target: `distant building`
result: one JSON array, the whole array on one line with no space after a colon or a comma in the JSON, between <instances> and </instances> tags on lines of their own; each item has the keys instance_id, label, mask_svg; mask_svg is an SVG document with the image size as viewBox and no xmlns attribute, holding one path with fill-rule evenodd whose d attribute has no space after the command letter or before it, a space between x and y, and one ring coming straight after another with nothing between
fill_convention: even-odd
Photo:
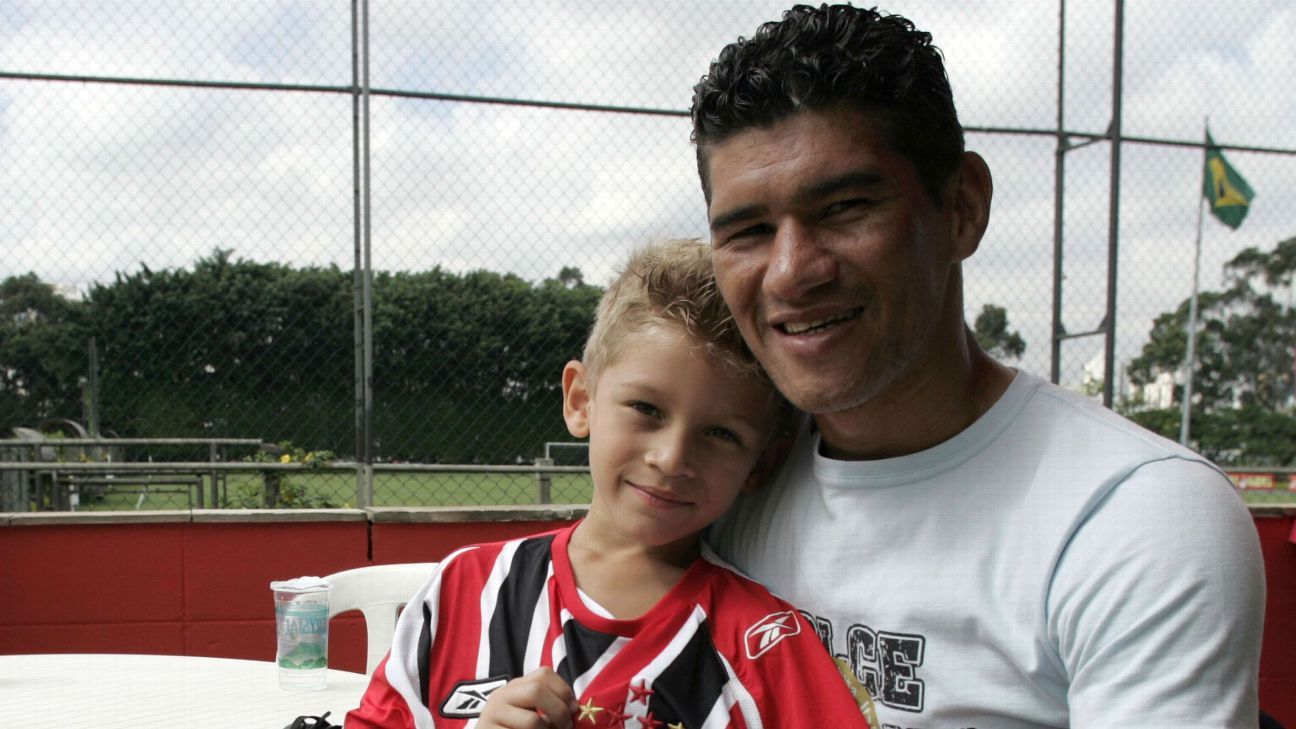
<instances>
[{"instance_id":1,"label":"distant building","mask_svg":"<svg viewBox=\"0 0 1296 729\"><path fill-rule=\"evenodd\" d=\"M88 292L88 288L86 284L66 283L54 283L50 285L55 293L65 299L72 301L80 301L84 300Z\"/></svg>"},{"instance_id":2,"label":"distant building","mask_svg":"<svg viewBox=\"0 0 1296 729\"><path fill-rule=\"evenodd\" d=\"M1165 409L1173 407L1175 390L1179 379L1174 373L1163 371L1157 374L1153 381L1137 387L1138 392L1141 396L1142 408L1151 409Z\"/></svg>"},{"instance_id":3,"label":"distant building","mask_svg":"<svg viewBox=\"0 0 1296 729\"><path fill-rule=\"evenodd\" d=\"M1129 381L1122 366L1120 370L1120 379L1114 391L1116 400L1125 404L1136 410L1164 409L1173 407L1176 388L1182 384L1177 373L1164 371L1158 373L1152 382L1139 385ZM1100 401L1103 388L1105 369L1104 356L1101 352L1082 366L1081 392Z\"/></svg>"}]
</instances>

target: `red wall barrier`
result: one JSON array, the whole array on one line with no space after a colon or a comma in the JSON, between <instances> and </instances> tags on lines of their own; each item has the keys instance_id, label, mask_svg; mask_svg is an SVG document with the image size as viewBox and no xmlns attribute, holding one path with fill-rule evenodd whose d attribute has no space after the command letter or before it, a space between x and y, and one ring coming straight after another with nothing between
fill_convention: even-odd
<instances>
[{"instance_id":1,"label":"red wall barrier","mask_svg":"<svg viewBox=\"0 0 1296 729\"><path fill-rule=\"evenodd\" d=\"M371 564L438 560L463 545L524 535L570 523L574 510L483 510L448 512L455 521L390 522L447 515L411 514L404 510L374 510L373 520L363 511L237 513L170 512L142 515L156 521L141 523L139 515L67 514L4 515L10 524L0 532L0 653L148 653L273 660L275 649L273 611L269 581L305 575L320 575ZM329 666L346 670L364 671L364 622L357 611L337 617L330 626Z\"/></svg>"},{"instance_id":2,"label":"red wall barrier","mask_svg":"<svg viewBox=\"0 0 1296 729\"><path fill-rule=\"evenodd\" d=\"M269 581L305 575L320 575L369 564L438 560L462 545L523 535L569 523L580 512L558 508L529 510L458 510L435 512L389 509L312 512L173 512L144 515L0 515L0 654L116 652L192 655L273 660L275 639ZM1266 568L1268 592L1260 681L1261 707L1287 726L1296 728L1296 542L1296 515L1256 515ZM364 663L364 623L357 612L336 618L330 626L329 666L362 672Z\"/></svg>"},{"instance_id":3,"label":"red wall barrier","mask_svg":"<svg viewBox=\"0 0 1296 729\"><path fill-rule=\"evenodd\" d=\"M1261 708L1290 728L1296 728L1296 516L1289 514L1285 516L1256 515L1255 521L1260 538L1266 573L1267 599L1259 682Z\"/></svg>"}]
</instances>

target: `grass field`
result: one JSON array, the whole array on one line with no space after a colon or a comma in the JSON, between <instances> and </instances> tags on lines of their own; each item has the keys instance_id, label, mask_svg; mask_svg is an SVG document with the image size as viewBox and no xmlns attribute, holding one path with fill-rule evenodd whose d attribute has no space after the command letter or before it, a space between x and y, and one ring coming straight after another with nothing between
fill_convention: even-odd
<instances>
[{"instance_id":1,"label":"grass field","mask_svg":"<svg viewBox=\"0 0 1296 729\"><path fill-rule=\"evenodd\" d=\"M459 473L379 473L375 475L375 506L442 506L519 505L539 503L537 479L531 474ZM355 505L355 476L350 473L297 473L290 476L290 483L301 487L305 496L327 501L333 506L350 507ZM81 510L188 509L192 505L183 493L156 492L143 495L132 493L108 493L100 500L80 505ZM553 474L550 503L589 503L593 485L586 474ZM258 474L230 474L226 488L227 506L248 506L261 503L262 480ZM1251 504L1296 505L1296 492L1276 488L1269 490L1245 490L1241 492L1244 500Z\"/></svg>"},{"instance_id":2,"label":"grass field","mask_svg":"<svg viewBox=\"0 0 1296 729\"><path fill-rule=\"evenodd\" d=\"M1250 504L1276 504L1296 506L1296 491L1291 491L1284 489L1274 489L1270 490L1243 490L1242 494L1245 501Z\"/></svg>"}]
</instances>

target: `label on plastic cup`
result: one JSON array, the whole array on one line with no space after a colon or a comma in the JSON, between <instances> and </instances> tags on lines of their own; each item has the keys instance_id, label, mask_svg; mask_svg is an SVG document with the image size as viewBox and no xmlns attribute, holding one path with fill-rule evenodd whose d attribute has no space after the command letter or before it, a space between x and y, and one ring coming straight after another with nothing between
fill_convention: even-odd
<instances>
[{"instance_id":1,"label":"label on plastic cup","mask_svg":"<svg viewBox=\"0 0 1296 729\"><path fill-rule=\"evenodd\" d=\"M318 578L300 578L290 581L270 583L274 592L277 640L276 661L279 667L280 686L284 688L307 690L320 690L326 687L328 630L328 583Z\"/></svg>"}]
</instances>

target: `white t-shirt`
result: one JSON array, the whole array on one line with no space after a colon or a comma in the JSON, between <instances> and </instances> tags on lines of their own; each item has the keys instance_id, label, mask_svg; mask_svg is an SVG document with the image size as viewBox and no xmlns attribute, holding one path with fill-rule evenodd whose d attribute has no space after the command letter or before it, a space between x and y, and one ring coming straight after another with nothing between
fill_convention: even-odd
<instances>
[{"instance_id":1,"label":"white t-shirt","mask_svg":"<svg viewBox=\"0 0 1296 729\"><path fill-rule=\"evenodd\" d=\"M846 659L874 698L882 729L935 729L1255 727L1257 718L1257 675L1264 606L1264 574L1258 539L1248 512L1226 476L1197 455L1082 397L1020 372L998 402L973 425L944 443L910 456L870 461L838 461L821 456L818 434L807 426L781 472L756 493L745 496L712 531L709 540L718 553L806 612L834 654Z\"/></svg>"}]
</instances>

